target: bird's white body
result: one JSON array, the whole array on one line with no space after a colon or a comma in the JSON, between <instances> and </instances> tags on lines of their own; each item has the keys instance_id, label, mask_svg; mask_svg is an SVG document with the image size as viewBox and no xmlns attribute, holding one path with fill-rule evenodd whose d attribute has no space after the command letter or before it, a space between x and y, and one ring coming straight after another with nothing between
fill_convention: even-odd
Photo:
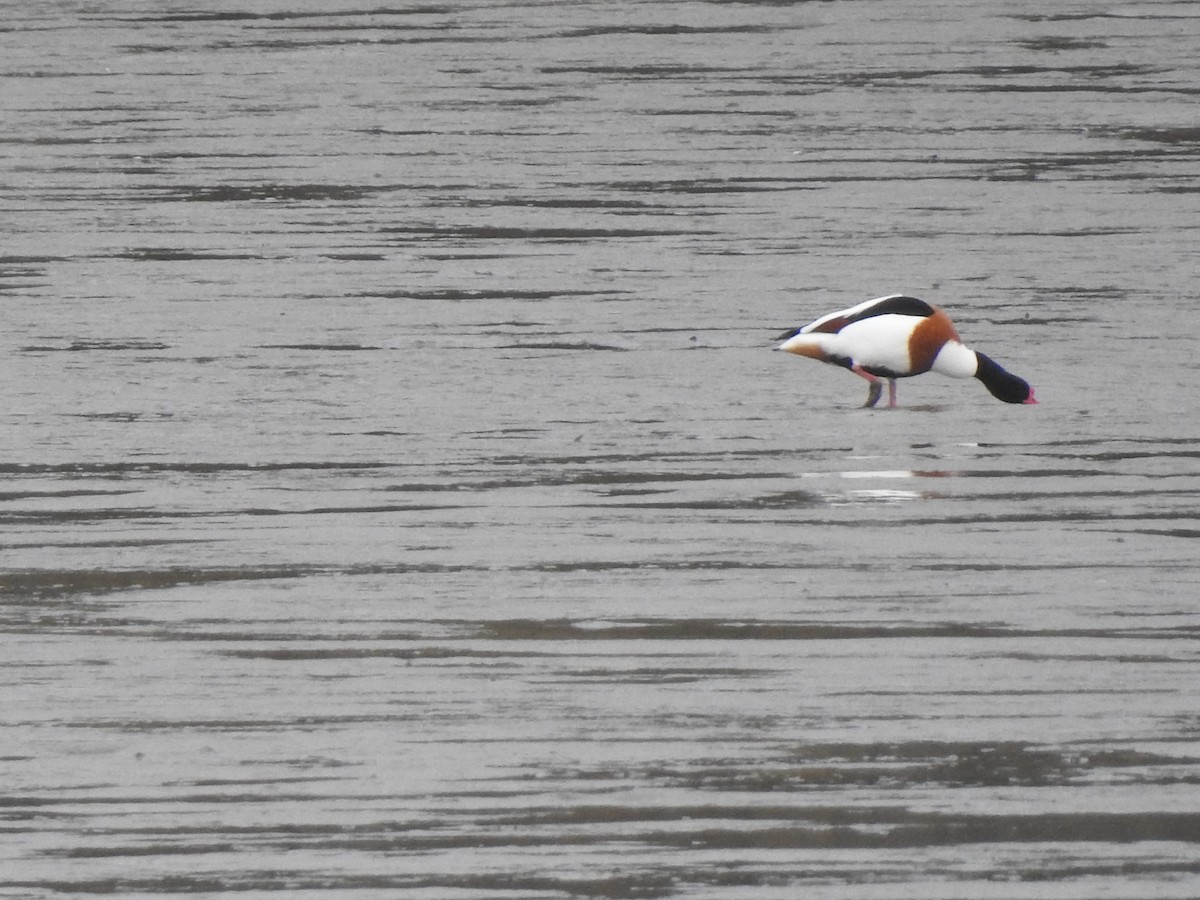
<instances>
[{"instance_id":1,"label":"bird's white body","mask_svg":"<svg viewBox=\"0 0 1200 900\"><path fill-rule=\"evenodd\" d=\"M874 316L849 323L834 334L820 334L827 351L833 356L849 358L861 367L887 370L896 373L905 373L909 371L911 362L908 348L914 331L924 320L920 318L908 316Z\"/></svg>"}]
</instances>

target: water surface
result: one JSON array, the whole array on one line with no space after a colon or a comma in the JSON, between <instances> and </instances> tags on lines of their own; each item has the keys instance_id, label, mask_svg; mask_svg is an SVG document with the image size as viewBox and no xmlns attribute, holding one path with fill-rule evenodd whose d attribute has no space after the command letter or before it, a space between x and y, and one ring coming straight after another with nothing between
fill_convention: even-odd
<instances>
[{"instance_id":1,"label":"water surface","mask_svg":"<svg viewBox=\"0 0 1200 900\"><path fill-rule=\"evenodd\" d=\"M1196 424L1197 48L1200 22L1190 4L705 3L180 5L129 1L76 6L17 3L0 34L1 202L0 657L0 895L465 897L1184 898L1198 893L1200 436ZM865 386L844 372L769 352L773 335L827 311L896 290L947 306L964 336L1036 385L1039 407L997 404L979 385L931 377L901 383L899 410L859 410Z\"/></svg>"}]
</instances>

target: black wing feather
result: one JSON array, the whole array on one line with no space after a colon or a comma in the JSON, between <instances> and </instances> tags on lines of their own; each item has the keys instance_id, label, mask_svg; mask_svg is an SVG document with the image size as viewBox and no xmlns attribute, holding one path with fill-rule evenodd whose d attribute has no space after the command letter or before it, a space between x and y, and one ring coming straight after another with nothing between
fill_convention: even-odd
<instances>
[{"instance_id":1,"label":"black wing feather","mask_svg":"<svg viewBox=\"0 0 1200 900\"><path fill-rule=\"evenodd\" d=\"M917 298L903 295L898 295L887 298L856 315L851 321L857 321L875 316L891 314L921 317L928 317L934 314L935 310L931 305Z\"/></svg>"}]
</instances>

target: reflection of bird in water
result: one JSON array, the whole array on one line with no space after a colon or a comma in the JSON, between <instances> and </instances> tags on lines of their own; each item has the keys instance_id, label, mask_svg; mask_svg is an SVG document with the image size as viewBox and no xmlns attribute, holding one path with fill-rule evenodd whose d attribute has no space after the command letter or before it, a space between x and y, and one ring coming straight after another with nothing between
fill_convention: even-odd
<instances>
[{"instance_id":1,"label":"reflection of bird in water","mask_svg":"<svg viewBox=\"0 0 1200 900\"><path fill-rule=\"evenodd\" d=\"M951 377L977 377L994 397L1008 403L1036 404L1032 387L1024 380L1006 370L989 357L965 346L961 341L949 317L941 310L913 297L892 295L871 300L838 312L831 313L781 335L782 343L777 349L847 368L870 383L866 407L873 407L880 398L883 378L888 380L890 407L897 405L895 379L934 371Z\"/></svg>"}]
</instances>

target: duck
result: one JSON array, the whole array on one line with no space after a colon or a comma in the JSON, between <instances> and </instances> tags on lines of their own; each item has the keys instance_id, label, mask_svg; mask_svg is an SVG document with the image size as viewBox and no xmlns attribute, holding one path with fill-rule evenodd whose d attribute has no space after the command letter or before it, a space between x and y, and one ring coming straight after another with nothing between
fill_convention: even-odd
<instances>
[{"instance_id":1,"label":"duck","mask_svg":"<svg viewBox=\"0 0 1200 900\"><path fill-rule=\"evenodd\" d=\"M963 344L949 316L941 309L913 296L895 294L876 298L824 316L780 335L778 350L840 366L869 381L869 393L863 408L874 407L881 398L883 382L887 381L890 408L897 405L896 380L932 371L954 378L976 377L996 399L1012 404L1037 404L1033 389L1028 382L1005 369L992 358Z\"/></svg>"}]
</instances>

